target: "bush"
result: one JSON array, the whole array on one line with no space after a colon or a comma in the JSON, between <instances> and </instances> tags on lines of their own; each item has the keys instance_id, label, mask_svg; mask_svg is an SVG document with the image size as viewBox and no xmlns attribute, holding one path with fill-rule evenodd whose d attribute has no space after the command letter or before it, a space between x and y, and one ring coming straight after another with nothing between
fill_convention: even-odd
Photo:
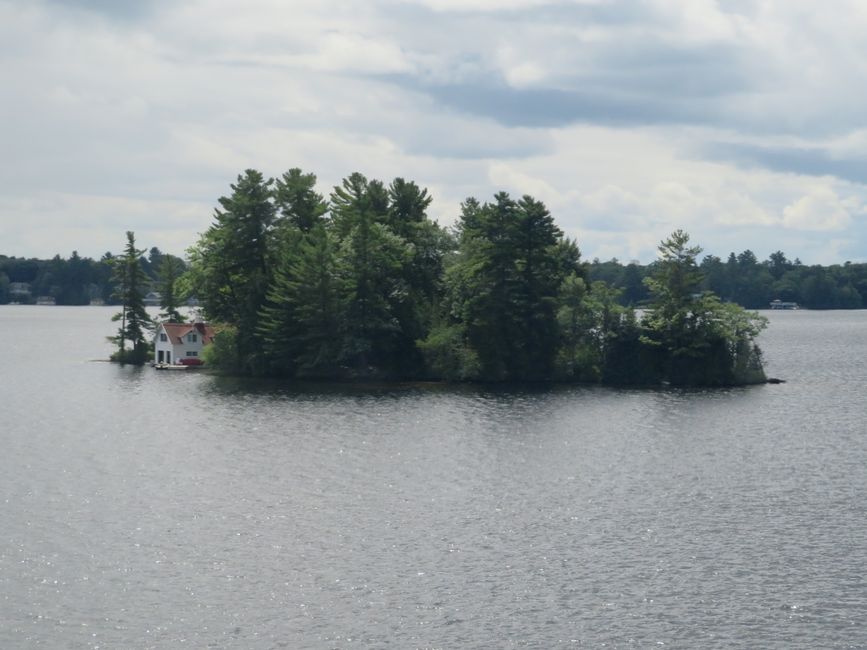
<instances>
[{"instance_id":1,"label":"bush","mask_svg":"<svg viewBox=\"0 0 867 650\"><path fill-rule=\"evenodd\" d=\"M465 339L465 332L462 325L453 324L438 326L434 328L426 339L416 342L423 355L428 367L437 378L456 380L478 379L481 371L481 364L477 353L468 344Z\"/></svg>"},{"instance_id":2,"label":"bush","mask_svg":"<svg viewBox=\"0 0 867 650\"><path fill-rule=\"evenodd\" d=\"M237 328L230 326L222 326L215 334L212 343L203 349L202 358L206 365L228 373L239 373L243 367L242 361L238 351L237 340L238 332Z\"/></svg>"}]
</instances>

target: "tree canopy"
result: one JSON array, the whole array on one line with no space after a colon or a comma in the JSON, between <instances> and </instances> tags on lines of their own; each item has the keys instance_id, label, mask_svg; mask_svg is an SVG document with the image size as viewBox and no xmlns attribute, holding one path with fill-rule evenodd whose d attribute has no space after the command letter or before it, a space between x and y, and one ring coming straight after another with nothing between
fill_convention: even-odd
<instances>
[{"instance_id":1,"label":"tree canopy","mask_svg":"<svg viewBox=\"0 0 867 650\"><path fill-rule=\"evenodd\" d=\"M621 289L593 276L601 265L583 263L577 243L563 235L544 203L528 195L516 200L503 191L486 203L469 196L453 229L445 230L428 217L429 191L402 177L385 184L355 171L333 188L327 200L315 190L316 176L294 167L274 181L248 169L219 201L213 223L189 251L190 269L183 281L218 327L217 342L209 354L209 363L233 373L319 379L422 378L495 381L586 381L625 384L725 385L763 381L760 352L753 341L765 322L707 290L708 277L687 234L678 230L660 244L660 259L646 270L634 264L624 267ZM623 301L642 300L646 310L641 318ZM755 265L746 255L738 264ZM616 274L619 265L605 267Z\"/></svg>"}]
</instances>

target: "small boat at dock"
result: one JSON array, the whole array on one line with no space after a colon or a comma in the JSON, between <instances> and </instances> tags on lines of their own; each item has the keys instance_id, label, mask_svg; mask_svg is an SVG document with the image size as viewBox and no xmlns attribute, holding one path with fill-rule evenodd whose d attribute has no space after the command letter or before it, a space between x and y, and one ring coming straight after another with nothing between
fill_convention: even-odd
<instances>
[{"instance_id":1,"label":"small boat at dock","mask_svg":"<svg viewBox=\"0 0 867 650\"><path fill-rule=\"evenodd\" d=\"M163 363L156 363L152 366L157 370L186 370L190 367L186 365L179 365Z\"/></svg>"}]
</instances>

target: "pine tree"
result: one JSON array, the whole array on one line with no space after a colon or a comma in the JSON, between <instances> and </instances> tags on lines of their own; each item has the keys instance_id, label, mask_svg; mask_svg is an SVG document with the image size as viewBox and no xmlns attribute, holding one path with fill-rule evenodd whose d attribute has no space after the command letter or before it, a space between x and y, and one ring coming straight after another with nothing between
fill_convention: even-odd
<instances>
[{"instance_id":1,"label":"pine tree","mask_svg":"<svg viewBox=\"0 0 867 650\"><path fill-rule=\"evenodd\" d=\"M190 283L201 301L208 317L215 321L233 325L235 353L230 357L241 365L229 370L251 374L261 373L261 353L260 340L255 336L261 307L265 302L270 280L269 241L275 213L271 189L272 179L265 180L262 174L255 170L247 170L231 187L232 195L219 198L220 209L215 210L214 223L190 251ZM221 366L219 359L214 359L216 365Z\"/></svg>"},{"instance_id":2,"label":"pine tree","mask_svg":"<svg viewBox=\"0 0 867 650\"><path fill-rule=\"evenodd\" d=\"M115 296L122 304L122 310L112 318L122 322L117 334L113 339L118 346L117 352L112 355L112 359L123 363L144 364L149 354L146 332L152 325L152 321L144 306L144 290L148 279L141 265L140 259L143 252L135 248L135 237L132 231L126 232L127 242L123 255L114 258L116 292ZM128 350L127 343L131 346Z\"/></svg>"},{"instance_id":3,"label":"pine tree","mask_svg":"<svg viewBox=\"0 0 867 650\"><path fill-rule=\"evenodd\" d=\"M179 323L185 320L178 310L180 305L180 299L178 281L183 270L183 263L177 258L171 255L162 255L160 259L159 273L160 277L160 292L162 312L158 315L161 319L171 322Z\"/></svg>"},{"instance_id":4,"label":"pine tree","mask_svg":"<svg viewBox=\"0 0 867 650\"><path fill-rule=\"evenodd\" d=\"M275 181L274 200L279 217L278 221L290 228L296 229L304 233L308 233L319 224L323 222L328 206L322 195L315 191L316 178L315 174L304 174L300 168L291 168Z\"/></svg>"},{"instance_id":5,"label":"pine tree","mask_svg":"<svg viewBox=\"0 0 867 650\"><path fill-rule=\"evenodd\" d=\"M332 377L338 372L341 350L341 330L345 324L344 311L347 303L341 293L342 288L334 244L331 236L323 224L319 224L303 239L294 254L285 254L276 271L274 281L268 294L268 304L261 310L258 334L263 339L265 352L272 371L282 375L306 378Z\"/></svg>"},{"instance_id":6,"label":"pine tree","mask_svg":"<svg viewBox=\"0 0 867 650\"><path fill-rule=\"evenodd\" d=\"M697 246L689 246L689 235L679 229L658 246L660 258L651 276L644 280L652 294L649 309L642 322L645 333L641 338L643 343L657 349L655 374L661 379L677 385L720 385L755 382L764 380L760 353L753 340L766 325L765 319L734 304L725 304L712 292L699 292L703 277L695 259L702 250Z\"/></svg>"},{"instance_id":7,"label":"pine tree","mask_svg":"<svg viewBox=\"0 0 867 650\"><path fill-rule=\"evenodd\" d=\"M495 196L493 203L480 205L474 198L463 203L461 219L458 225L459 248L456 260L446 273L447 307L453 320L439 325L451 329L452 333L448 338L437 332L431 340L454 341L454 324L461 324L468 345L477 355L482 378L495 380L514 379L543 379L552 376L558 341L557 300L562 280L568 273L577 271L578 249L570 242L566 242L544 205L527 195L517 203L502 191ZM428 344L426 350L429 357L434 352Z\"/></svg>"}]
</instances>

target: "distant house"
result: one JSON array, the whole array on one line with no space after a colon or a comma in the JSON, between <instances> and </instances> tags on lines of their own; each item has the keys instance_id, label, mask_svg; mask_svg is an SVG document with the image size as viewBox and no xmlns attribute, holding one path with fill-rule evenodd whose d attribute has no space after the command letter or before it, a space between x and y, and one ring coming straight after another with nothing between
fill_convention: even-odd
<instances>
[{"instance_id":1,"label":"distant house","mask_svg":"<svg viewBox=\"0 0 867 650\"><path fill-rule=\"evenodd\" d=\"M149 306L160 306L161 300L161 295L159 292L151 291L144 296L143 301L144 305Z\"/></svg>"},{"instance_id":2,"label":"distant house","mask_svg":"<svg viewBox=\"0 0 867 650\"><path fill-rule=\"evenodd\" d=\"M37 305L45 305L52 306L56 305L56 299L51 296L38 296L36 302Z\"/></svg>"},{"instance_id":3,"label":"distant house","mask_svg":"<svg viewBox=\"0 0 867 650\"><path fill-rule=\"evenodd\" d=\"M776 299L770 302L770 309L775 310L796 310L800 308L797 302L791 302L783 301L779 299Z\"/></svg>"},{"instance_id":4,"label":"distant house","mask_svg":"<svg viewBox=\"0 0 867 650\"><path fill-rule=\"evenodd\" d=\"M21 301L26 302L30 299L31 295L30 283L20 282L10 282L8 290L10 297L13 302L17 302Z\"/></svg>"},{"instance_id":5,"label":"distant house","mask_svg":"<svg viewBox=\"0 0 867 650\"><path fill-rule=\"evenodd\" d=\"M213 341L214 331L211 326L202 322L194 323L162 323L157 327L154 346L156 363L161 363L179 365L202 365L201 354L204 347Z\"/></svg>"}]
</instances>

